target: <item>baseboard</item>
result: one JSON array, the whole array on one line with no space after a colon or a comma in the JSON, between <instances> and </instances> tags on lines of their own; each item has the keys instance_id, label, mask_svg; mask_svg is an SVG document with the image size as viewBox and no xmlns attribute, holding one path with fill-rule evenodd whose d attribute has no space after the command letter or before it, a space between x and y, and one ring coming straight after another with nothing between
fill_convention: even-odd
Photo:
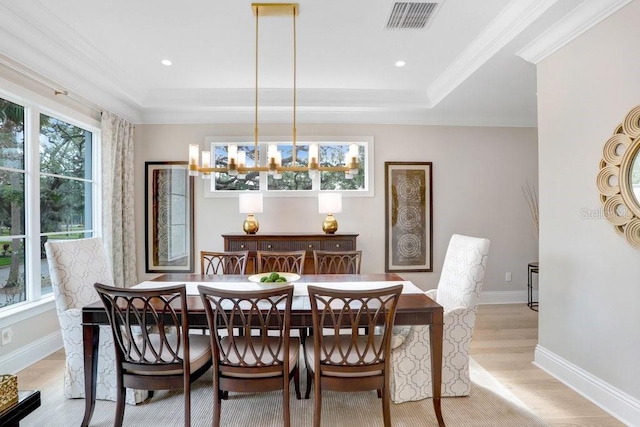
<instances>
[{"instance_id":1,"label":"baseboard","mask_svg":"<svg viewBox=\"0 0 640 427\"><path fill-rule=\"evenodd\" d=\"M622 422L627 425L640 425L640 401L616 388L542 347L537 345L535 351L534 364L554 377Z\"/></svg>"},{"instance_id":2,"label":"baseboard","mask_svg":"<svg viewBox=\"0 0 640 427\"><path fill-rule=\"evenodd\" d=\"M0 358L0 365L3 373L8 373L15 374L55 352L61 349L63 345L60 331L56 331L16 350Z\"/></svg>"},{"instance_id":3,"label":"baseboard","mask_svg":"<svg viewBox=\"0 0 640 427\"><path fill-rule=\"evenodd\" d=\"M479 304L510 304L527 303L528 299L526 289L521 291L483 291L480 295ZM537 300L537 292L534 293L534 300L538 301Z\"/></svg>"}]
</instances>

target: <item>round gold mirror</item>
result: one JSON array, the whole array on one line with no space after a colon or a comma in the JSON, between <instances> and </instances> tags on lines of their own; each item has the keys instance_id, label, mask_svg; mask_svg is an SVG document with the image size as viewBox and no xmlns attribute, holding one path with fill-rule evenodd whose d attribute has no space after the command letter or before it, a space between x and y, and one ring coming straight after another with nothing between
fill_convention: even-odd
<instances>
[{"instance_id":1,"label":"round gold mirror","mask_svg":"<svg viewBox=\"0 0 640 427\"><path fill-rule=\"evenodd\" d=\"M607 220L614 225L615 230L626 238L627 242L636 248L640 248L640 110L640 106L637 106L630 111L605 144L603 150L603 157L600 163L600 169L597 179L597 185L601 195L600 199L604 207L604 215Z\"/></svg>"}]
</instances>

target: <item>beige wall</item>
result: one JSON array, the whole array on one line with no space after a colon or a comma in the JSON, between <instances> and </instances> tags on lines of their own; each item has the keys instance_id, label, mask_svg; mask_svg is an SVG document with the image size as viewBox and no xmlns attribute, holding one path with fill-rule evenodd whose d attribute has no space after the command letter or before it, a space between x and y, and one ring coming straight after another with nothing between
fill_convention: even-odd
<instances>
[{"instance_id":1,"label":"beige wall","mask_svg":"<svg viewBox=\"0 0 640 427\"><path fill-rule=\"evenodd\" d=\"M502 128L375 125L298 125L298 135L360 135L373 136L375 140L375 196L364 198L344 198L342 213L337 215L339 230L359 233L358 244L363 251L363 272L384 272L384 161L433 161L434 273L408 273L403 275L424 289L436 287L449 238L454 233L488 237L492 244L484 290L496 292L498 297L525 298L527 263L537 259L537 243L521 187L527 182L537 183L537 136L535 128ZM251 133L252 125L137 125L136 130L136 207L139 267L140 279L154 277L144 274L144 161L186 160L188 144L197 143L204 147L205 136L246 135ZM196 187L196 250L223 250L220 234L239 231L245 215L238 213L237 198L204 198L203 183L198 177ZM316 198L264 198L264 212L258 216L261 231L319 232L324 215L318 214ZM283 135L289 133L289 126L261 125L262 135ZM513 272L513 282L505 282L505 272Z\"/></svg>"},{"instance_id":2,"label":"beige wall","mask_svg":"<svg viewBox=\"0 0 640 427\"><path fill-rule=\"evenodd\" d=\"M637 51L640 38L640 2L635 1L538 64L538 93L541 233L540 238L540 305L539 346L536 355L536 362L632 425L640 425L640 327L640 290L639 279L640 251L629 246L603 217L596 182L603 145L630 109L640 103L640 56Z\"/></svg>"}]
</instances>

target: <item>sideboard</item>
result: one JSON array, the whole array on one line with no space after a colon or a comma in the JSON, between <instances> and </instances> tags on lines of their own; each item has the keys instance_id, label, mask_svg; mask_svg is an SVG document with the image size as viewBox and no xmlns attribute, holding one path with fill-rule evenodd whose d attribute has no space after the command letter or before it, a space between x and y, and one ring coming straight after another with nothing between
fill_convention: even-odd
<instances>
[{"instance_id":1,"label":"sideboard","mask_svg":"<svg viewBox=\"0 0 640 427\"><path fill-rule=\"evenodd\" d=\"M256 251L292 251L307 250L303 274L314 274L313 250L357 250L356 241L358 234L350 233L325 234L319 233L277 233L261 234L229 233L223 235L225 251L249 251L249 257L246 274L253 274L256 270L255 265Z\"/></svg>"}]
</instances>

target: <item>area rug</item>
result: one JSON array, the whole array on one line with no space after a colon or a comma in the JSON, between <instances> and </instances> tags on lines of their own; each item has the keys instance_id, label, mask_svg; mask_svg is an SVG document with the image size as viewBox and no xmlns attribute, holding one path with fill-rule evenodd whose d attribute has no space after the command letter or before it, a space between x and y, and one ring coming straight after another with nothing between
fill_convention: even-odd
<instances>
[{"instance_id":1,"label":"area rug","mask_svg":"<svg viewBox=\"0 0 640 427\"><path fill-rule=\"evenodd\" d=\"M442 412L447 426L546 426L545 422L537 416L476 362L471 360L472 391L470 397L442 398ZM374 392L344 393L325 391L323 395L322 426L382 426L382 411L381 402ZM282 392L271 392L259 394L230 394L229 399L222 403L221 426L256 426L273 427L282 426ZM62 394L62 380L45 384L41 390L43 405L21 422L20 426L78 426L81 422L84 410L84 399L65 399ZM183 426L183 396L181 391L171 392L157 391L153 399L143 404L125 407L124 425L138 427ZM396 427L437 425L431 398L421 401L391 405L391 423ZM213 393L211 386L211 374L207 373L194 383L192 390L192 426L211 426ZM292 389L291 402L291 426L311 426L313 418L313 393L309 400L296 400ZM97 400L91 426L113 426L115 412L115 402ZM304 393L304 375L301 374L301 387Z\"/></svg>"}]
</instances>

